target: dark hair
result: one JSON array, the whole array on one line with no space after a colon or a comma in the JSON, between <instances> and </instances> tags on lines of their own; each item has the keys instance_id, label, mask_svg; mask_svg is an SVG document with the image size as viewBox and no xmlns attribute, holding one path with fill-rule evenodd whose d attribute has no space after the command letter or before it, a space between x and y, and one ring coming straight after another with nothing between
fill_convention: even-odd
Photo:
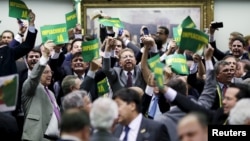
<instances>
[{"instance_id":1,"label":"dark hair","mask_svg":"<svg viewBox=\"0 0 250 141\"><path fill-rule=\"evenodd\" d=\"M1 39L3 34L8 32L12 34L12 38L14 39L14 33L10 30L4 30L1 35Z\"/></svg>"},{"instance_id":2,"label":"dark hair","mask_svg":"<svg viewBox=\"0 0 250 141\"><path fill-rule=\"evenodd\" d=\"M168 86L172 88L177 91L177 92L182 94L185 95L186 95L187 89L186 84L183 80L176 78L177 79L172 79L167 83L167 87Z\"/></svg>"},{"instance_id":3,"label":"dark hair","mask_svg":"<svg viewBox=\"0 0 250 141\"><path fill-rule=\"evenodd\" d=\"M82 57L82 52L75 52L77 53L73 54L71 61L75 58L78 57Z\"/></svg>"},{"instance_id":4,"label":"dark hair","mask_svg":"<svg viewBox=\"0 0 250 141\"><path fill-rule=\"evenodd\" d=\"M129 104L129 103L133 103L131 102L135 103L136 107L136 110L139 114L141 111L141 99L139 94L135 90L127 88L123 88L119 90L115 92L115 93L113 97L113 99L119 98Z\"/></svg>"},{"instance_id":5,"label":"dark hair","mask_svg":"<svg viewBox=\"0 0 250 141\"><path fill-rule=\"evenodd\" d=\"M62 116L60 125L59 125L61 132L65 132L69 133L78 131L90 125L90 121L88 115L85 111L81 110L76 110L72 111L65 111Z\"/></svg>"},{"instance_id":6,"label":"dark hair","mask_svg":"<svg viewBox=\"0 0 250 141\"><path fill-rule=\"evenodd\" d=\"M244 71L247 71L245 72L250 71L250 61L247 59L242 59L244 60L240 60L238 61L244 64Z\"/></svg>"},{"instance_id":7,"label":"dark hair","mask_svg":"<svg viewBox=\"0 0 250 141\"><path fill-rule=\"evenodd\" d=\"M169 29L167 27L163 26L159 26L158 28L163 29L165 34L168 35L169 33Z\"/></svg>"},{"instance_id":8,"label":"dark hair","mask_svg":"<svg viewBox=\"0 0 250 141\"><path fill-rule=\"evenodd\" d=\"M42 54L40 48L34 48L25 56L27 60L28 54L32 51L38 53L39 53L39 54L41 58Z\"/></svg>"},{"instance_id":9,"label":"dark hair","mask_svg":"<svg viewBox=\"0 0 250 141\"><path fill-rule=\"evenodd\" d=\"M239 89L239 91L236 95L237 101L243 98L250 98L250 87L249 89L250 86L248 84L240 83L234 83L230 85L231 88L235 88Z\"/></svg>"},{"instance_id":10,"label":"dark hair","mask_svg":"<svg viewBox=\"0 0 250 141\"><path fill-rule=\"evenodd\" d=\"M73 40L71 44L70 50L72 50L73 46L74 43L78 41L83 41L83 39L77 38Z\"/></svg>"},{"instance_id":11,"label":"dark hair","mask_svg":"<svg viewBox=\"0 0 250 141\"><path fill-rule=\"evenodd\" d=\"M239 36L237 37L236 37L232 39L232 43L237 40L241 42L243 45L244 48L246 45L246 43L243 37Z\"/></svg>"}]
</instances>

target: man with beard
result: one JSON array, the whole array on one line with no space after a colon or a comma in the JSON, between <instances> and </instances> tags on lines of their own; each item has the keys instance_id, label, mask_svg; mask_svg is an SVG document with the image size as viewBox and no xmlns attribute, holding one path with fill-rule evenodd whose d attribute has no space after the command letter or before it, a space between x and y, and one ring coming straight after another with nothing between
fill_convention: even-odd
<instances>
[{"instance_id":1,"label":"man with beard","mask_svg":"<svg viewBox=\"0 0 250 141\"><path fill-rule=\"evenodd\" d=\"M102 69L104 73L105 73L108 79L110 85L113 92L114 93L118 90L125 87L129 87L136 86L141 88L144 90L146 87L146 83L143 78L140 65L136 65L136 63L135 54L133 50L128 48L122 49L119 54L118 59L119 57L119 63L120 67L115 67L111 68L111 50L115 48L115 39L111 38L107 40L107 41L105 49L103 61L103 65Z\"/></svg>"}]
</instances>

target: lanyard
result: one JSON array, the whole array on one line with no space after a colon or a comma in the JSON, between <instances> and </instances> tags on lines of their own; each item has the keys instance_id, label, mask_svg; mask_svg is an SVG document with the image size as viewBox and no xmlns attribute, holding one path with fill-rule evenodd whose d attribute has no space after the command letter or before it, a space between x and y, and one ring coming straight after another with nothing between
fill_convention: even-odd
<instances>
[{"instance_id":1,"label":"lanyard","mask_svg":"<svg viewBox=\"0 0 250 141\"><path fill-rule=\"evenodd\" d=\"M219 98L219 107L222 107L222 97L221 90L218 84L217 85L217 91Z\"/></svg>"}]
</instances>

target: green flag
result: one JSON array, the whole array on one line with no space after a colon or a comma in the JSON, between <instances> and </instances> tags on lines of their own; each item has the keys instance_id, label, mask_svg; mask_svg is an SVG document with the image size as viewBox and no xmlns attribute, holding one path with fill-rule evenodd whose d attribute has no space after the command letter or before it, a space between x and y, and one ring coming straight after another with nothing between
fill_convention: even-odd
<instances>
[{"instance_id":1,"label":"green flag","mask_svg":"<svg viewBox=\"0 0 250 141\"><path fill-rule=\"evenodd\" d=\"M156 55L155 56L148 59L147 61L152 72L153 72L154 68L158 61L159 63L160 61L160 55L158 54Z\"/></svg>"},{"instance_id":2,"label":"green flag","mask_svg":"<svg viewBox=\"0 0 250 141\"><path fill-rule=\"evenodd\" d=\"M44 43L48 40L53 40L55 44L63 44L68 42L69 41L68 36L67 28L65 23L61 24L51 25L48 25L40 27L41 34L42 40L43 44Z\"/></svg>"},{"instance_id":3,"label":"green flag","mask_svg":"<svg viewBox=\"0 0 250 141\"><path fill-rule=\"evenodd\" d=\"M181 54L174 54L167 56L165 61L167 66L170 66L173 72L177 73L175 74L183 75L187 75L189 74L189 70L187 65L187 61L185 56Z\"/></svg>"},{"instance_id":4,"label":"green flag","mask_svg":"<svg viewBox=\"0 0 250 141\"><path fill-rule=\"evenodd\" d=\"M23 1L19 0L9 0L9 17L11 17L23 19L28 19L28 14L29 10L25 3Z\"/></svg>"},{"instance_id":5,"label":"green flag","mask_svg":"<svg viewBox=\"0 0 250 141\"><path fill-rule=\"evenodd\" d=\"M158 61L155 65L154 69L153 73L154 71L155 78L157 85L159 88L163 88L164 86L163 71L163 69L165 65L163 63L159 62Z\"/></svg>"},{"instance_id":6,"label":"green flag","mask_svg":"<svg viewBox=\"0 0 250 141\"><path fill-rule=\"evenodd\" d=\"M102 79L104 80L98 82L97 84L98 90L98 95L101 96L109 92L109 87L108 82L106 78Z\"/></svg>"},{"instance_id":7,"label":"green flag","mask_svg":"<svg viewBox=\"0 0 250 141\"><path fill-rule=\"evenodd\" d=\"M112 18L108 19L102 18L104 19L99 19L99 23L104 25L105 26L111 26L119 28L124 28L124 26L122 22L121 22L119 18Z\"/></svg>"},{"instance_id":8,"label":"green flag","mask_svg":"<svg viewBox=\"0 0 250 141\"><path fill-rule=\"evenodd\" d=\"M99 50L98 39L94 39L96 40L92 40L87 42L83 42L82 45L82 51L83 59L85 62L89 62L100 57Z\"/></svg>"},{"instance_id":9,"label":"green flag","mask_svg":"<svg viewBox=\"0 0 250 141\"><path fill-rule=\"evenodd\" d=\"M180 49L186 50L185 49L189 50L193 52L197 52L204 49L203 48L203 47L208 44L208 35L201 31L196 29L190 28L184 28L183 27L181 36Z\"/></svg>"},{"instance_id":10,"label":"green flag","mask_svg":"<svg viewBox=\"0 0 250 141\"><path fill-rule=\"evenodd\" d=\"M173 27L173 33L174 39L176 42L178 47L179 45L180 47L180 42L181 38L182 28L196 28L196 26L194 22L193 21L190 16L187 16L178 27Z\"/></svg>"},{"instance_id":11,"label":"green flag","mask_svg":"<svg viewBox=\"0 0 250 141\"><path fill-rule=\"evenodd\" d=\"M182 22L180 26L179 24L180 27L185 28L196 28L196 26L194 22L193 21L190 16L187 16Z\"/></svg>"},{"instance_id":12,"label":"green flag","mask_svg":"<svg viewBox=\"0 0 250 141\"><path fill-rule=\"evenodd\" d=\"M65 15L66 20L67 30L68 30L75 27L77 23L77 19L76 10L74 10L66 14Z\"/></svg>"},{"instance_id":13,"label":"green flag","mask_svg":"<svg viewBox=\"0 0 250 141\"><path fill-rule=\"evenodd\" d=\"M0 77L0 112L5 111L11 111L15 109L17 99L18 87L18 76L19 75L15 74L13 75L12 75Z\"/></svg>"}]
</instances>

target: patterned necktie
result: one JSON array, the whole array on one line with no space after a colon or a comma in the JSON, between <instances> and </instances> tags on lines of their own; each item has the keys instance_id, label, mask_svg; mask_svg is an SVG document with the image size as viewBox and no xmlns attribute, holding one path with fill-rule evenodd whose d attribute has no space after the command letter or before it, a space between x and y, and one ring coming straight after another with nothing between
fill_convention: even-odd
<instances>
[{"instance_id":1,"label":"patterned necktie","mask_svg":"<svg viewBox=\"0 0 250 141\"><path fill-rule=\"evenodd\" d=\"M51 94L46 87L44 87L47 94L48 95L51 102L52 103L54 112L58 120L59 122L60 120L60 112L58 108L57 107L55 99L53 98Z\"/></svg>"},{"instance_id":2,"label":"patterned necktie","mask_svg":"<svg viewBox=\"0 0 250 141\"><path fill-rule=\"evenodd\" d=\"M153 118L154 118L156 111L159 97L158 99L158 96L155 96L153 100L153 103L150 110L148 115Z\"/></svg>"},{"instance_id":3,"label":"patterned necktie","mask_svg":"<svg viewBox=\"0 0 250 141\"><path fill-rule=\"evenodd\" d=\"M123 139L123 141L128 141L128 133L130 129L128 126L125 126L125 130L124 128L125 132L125 135Z\"/></svg>"},{"instance_id":4,"label":"patterned necktie","mask_svg":"<svg viewBox=\"0 0 250 141\"><path fill-rule=\"evenodd\" d=\"M127 73L128 78L127 79L127 87L132 87L132 74L129 70Z\"/></svg>"}]
</instances>

